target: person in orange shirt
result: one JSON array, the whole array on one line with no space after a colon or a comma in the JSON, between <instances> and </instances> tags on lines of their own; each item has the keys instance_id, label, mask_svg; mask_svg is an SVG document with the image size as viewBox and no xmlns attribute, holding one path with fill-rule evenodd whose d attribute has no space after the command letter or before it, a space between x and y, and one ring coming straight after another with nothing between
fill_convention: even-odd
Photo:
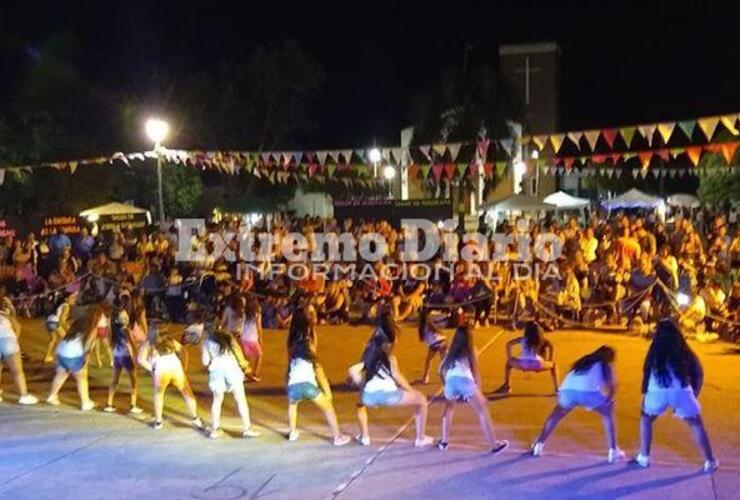
<instances>
[{"instance_id":1,"label":"person in orange shirt","mask_svg":"<svg viewBox=\"0 0 740 500\"><path fill-rule=\"evenodd\" d=\"M640 257L641 251L641 247L635 238L631 237L629 228L625 227L622 230L622 235L617 240L617 264L623 269L631 269L634 262Z\"/></svg>"}]
</instances>

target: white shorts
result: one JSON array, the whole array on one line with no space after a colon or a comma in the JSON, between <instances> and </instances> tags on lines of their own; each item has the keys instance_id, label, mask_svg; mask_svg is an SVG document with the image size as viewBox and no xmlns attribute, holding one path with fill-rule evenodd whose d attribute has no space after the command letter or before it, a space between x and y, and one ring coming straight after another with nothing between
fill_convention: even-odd
<instances>
[{"instance_id":1,"label":"white shorts","mask_svg":"<svg viewBox=\"0 0 740 500\"><path fill-rule=\"evenodd\" d=\"M658 416L662 414L670 407L673 411L674 415L683 419L692 418L701 414L701 407L692 390L678 389L657 390L649 391L645 394L643 406L642 410L644 414L651 416Z\"/></svg>"},{"instance_id":2,"label":"white shorts","mask_svg":"<svg viewBox=\"0 0 740 500\"><path fill-rule=\"evenodd\" d=\"M232 392L235 386L243 386L244 380L244 374L239 370L216 370L210 372L208 385L210 390L214 393L223 393Z\"/></svg>"}]
</instances>

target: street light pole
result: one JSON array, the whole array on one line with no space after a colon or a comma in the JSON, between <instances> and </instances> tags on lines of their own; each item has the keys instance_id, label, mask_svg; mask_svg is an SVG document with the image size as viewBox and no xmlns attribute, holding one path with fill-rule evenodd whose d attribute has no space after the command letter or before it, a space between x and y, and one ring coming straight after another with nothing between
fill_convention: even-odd
<instances>
[{"instance_id":1,"label":"street light pole","mask_svg":"<svg viewBox=\"0 0 740 500\"><path fill-rule=\"evenodd\" d=\"M163 197L162 169L162 162L161 147L159 143L155 144L155 149L157 165L158 195L158 209L160 229L165 230L165 217Z\"/></svg>"},{"instance_id":2,"label":"street light pole","mask_svg":"<svg viewBox=\"0 0 740 500\"><path fill-rule=\"evenodd\" d=\"M165 218L163 196L162 167L162 152L163 148L162 143L167 137L169 130L169 124L161 119L151 118L145 123L145 131L147 136L154 143L154 152L156 156L157 166L157 178L158 206L159 224L161 229L165 230Z\"/></svg>"}]
</instances>

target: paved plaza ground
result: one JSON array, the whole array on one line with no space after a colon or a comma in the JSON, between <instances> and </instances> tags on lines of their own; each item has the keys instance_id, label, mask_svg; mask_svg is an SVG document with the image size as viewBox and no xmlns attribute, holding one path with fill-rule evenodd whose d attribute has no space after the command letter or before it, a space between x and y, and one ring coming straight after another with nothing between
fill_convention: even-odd
<instances>
[{"instance_id":1,"label":"paved plaza ground","mask_svg":"<svg viewBox=\"0 0 740 500\"><path fill-rule=\"evenodd\" d=\"M548 375L515 373L512 396L490 396L490 408L499 436L511 440L511 448L497 457L488 455L473 410L460 406L456 412L449 450L413 449L413 425L411 409L370 410L372 445L368 449L353 443L342 448L331 447L322 415L310 404L301 407L299 424L303 431L298 442L286 441L285 331L265 331L265 362L262 382L248 385L248 396L254 422L263 430L263 437L247 441L236 437L240 427L232 400L226 403L224 428L232 434L213 442L191 428L177 392L168 393L164 430L155 433L151 428L151 381L142 370L142 406L147 413L139 420L123 414L129 401L125 392L116 399L120 414L80 413L74 383L69 380L61 396L63 405L57 408L42 404L30 408L18 406L9 372L3 373L4 402L0 404L0 498L109 499L190 499L461 498L689 498L693 500L740 498L740 348L726 344L694 345L705 368L705 387L700 398L715 452L723 465L715 475L699 473L702 460L685 424L669 415L657 420L652 468L640 471L624 463L609 465L605 463L605 445L600 418L579 409L565 419L548 443L544 457L532 458L525 453L554 404L553 388ZM638 445L641 366L648 344L640 338L612 334L566 331L549 334L562 372L578 357L606 342L618 350L616 369L619 385L616 412L620 445L631 455ZM356 434L354 410L357 395L343 386L347 367L358 360L370 327L320 327L319 356L335 389L335 403L343 431ZM477 331L485 393L491 393L501 384L505 357L504 345L515 333L491 327ZM39 321L25 321L21 344L31 358L26 369L34 394L46 398L54 368L38 364L47 337ZM420 376L424 350L412 325L404 328L397 351L402 370L411 381ZM210 397L197 353L192 351L189 371L206 423L209 419ZM103 406L110 369L91 370L92 397ZM441 403L431 404L428 434L439 436ZM431 397L439 392L439 382L418 387Z\"/></svg>"}]
</instances>

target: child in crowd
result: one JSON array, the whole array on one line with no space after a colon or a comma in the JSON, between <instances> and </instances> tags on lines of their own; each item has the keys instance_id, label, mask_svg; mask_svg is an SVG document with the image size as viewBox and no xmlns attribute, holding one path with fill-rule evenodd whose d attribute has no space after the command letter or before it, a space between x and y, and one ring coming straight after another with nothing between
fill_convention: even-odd
<instances>
[{"instance_id":1,"label":"child in crowd","mask_svg":"<svg viewBox=\"0 0 740 500\"><path fill-rule=\"evenodd\" d=\"M539 436L532 446L532 454L539 457L543 452L545 442L561 420L575 408L580 406L589 411L595 411L601 415L607 439L608 452L607 461L611 463L624 459L626 455L617 445L614 417L614 399L616 391L616 382L612 366L615 356L615 352L610 346L602 346L593 352L582 357L576 361L560 386L558 394L558 403L548 418Z\"/></svg>"},{"instance_id":2,"label":"child in crowd","mask_svg":"<svg viewBox=\"0 0 740 500\"><path fill-rule=\"evenodd\" d=\"M481 390L482 385L472 333L475 323L474 311L470 311L464 325L457 328L449 349L440 367L439 371L444 383L445 406L442 421L442 436L438 444L439 450L446 450L448 446L454 406L457 401L468 403L476 412L479 422L492 454L497 454L509 447L509 442L505 440L497 440L495 434L486 399Z\"/></svg>"}]
</instances>

